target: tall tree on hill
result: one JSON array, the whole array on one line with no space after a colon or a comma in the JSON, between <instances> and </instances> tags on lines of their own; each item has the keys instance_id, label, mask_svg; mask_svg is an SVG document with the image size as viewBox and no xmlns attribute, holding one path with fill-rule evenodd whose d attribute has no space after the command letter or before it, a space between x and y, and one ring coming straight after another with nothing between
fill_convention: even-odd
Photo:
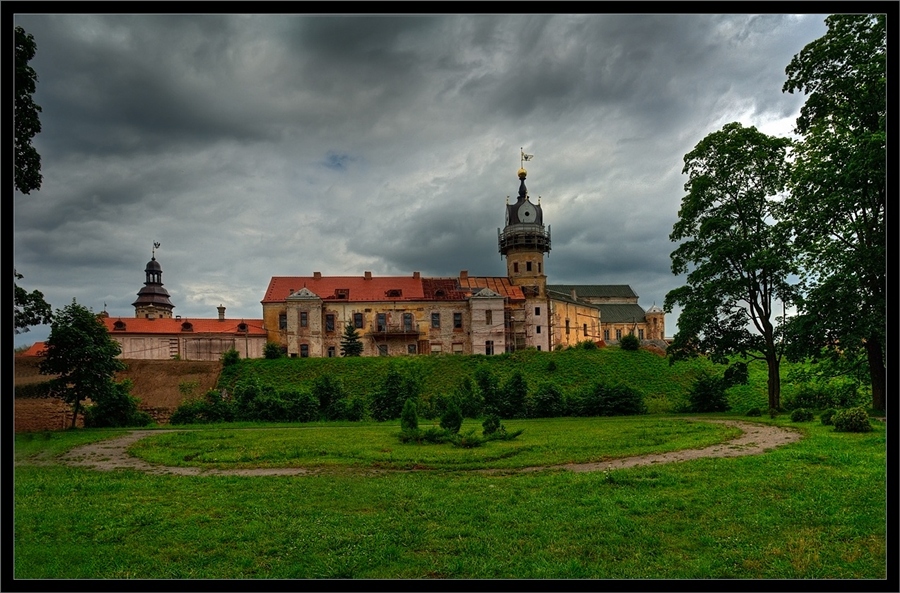
<instances>
[{"instance_id":1,"label":"tall tree on hill","mask_svg":"<svg viewBox=\"0 0 900 593\"><path fill-rule=\"evenodd\" d=\"M124 369L125 365L116 357L122 352L119 343L111 338L105 326L94 313L72 300L72 303L54 315L44 357L40 364L40 373L57 376L50 381L50 395L60 397L73 407L72 427L74 428L83 400L89 398L99 402L104 398L115 399L117 386L114 379L116 372Z\"/></svg>"},{"instance_id":2,"label":"tall tree on hill","mask_svg":"<svg viewBox=\"0 0 900 593\"><path fill-rule=\"evenodd\" d=\"M825 354L837 357L865 351L871 379L873 409L885 410L886 269L885 230L886 179L886 15L832 15L827 18L828 33L805 46L788 64L783 92L801 91L809 95L796 122L796 132L802 136L794 151L795 162L787 205L803 268L802 297L798 302L798 315L789 326L794 356Z\"/></svg>"},{"instance_id":3,"label":"tall tree on hill","mask_svg":"<svg viewBox=\"0 0 900 593\"><path fill-rule=\"evenodd\" d=\"M780 204L779 198L790 172L785 157L790 140L765 135L754 128L731 123L704 138L684 159L684 173L689 175L677 221L670 236L672 242L682 241L671 255L672 271L675 275L687 273L687 284L667 293L664 308L670 313L676 304L682 307L673 343L668 350L672 361L706 352L714 362L725 363L730 355L766 360L768 370L768 399L770 408L780 409L780 383L779 370L783 349L774 308L778 301L791 302L794 291L787 279L794 270L784 227L776 222Z\"/></svg>"},{"instance_id":4,"label":"tall tree on hill","mask_svg":"<svg viewBox=\"0 0 900 593\"><path fill-rule=\"evenodd\" d=\"M15 138L14 147L14 173L15 189L24 194L40 189L42 181L40 155L31 143L33 137L42 130L39 118L40 106L35 103L32 97L36 90L37 74L29 64L36 52L36 44L32 35L19 26L15 26L15 94L14 127Z\"/></svg>"},{"instance_id":5,"label":"tall tree on hill","mask_svg":"<svg viewBox=\"0 0 900 593\"><path fill-rule=\"evenodd\" d=\"M353 324L348 322L345 327L341 340L340 350L342 356L347 357L361 356L363 350L363 346L359 334Z\"/></svg>"}]
</instances>

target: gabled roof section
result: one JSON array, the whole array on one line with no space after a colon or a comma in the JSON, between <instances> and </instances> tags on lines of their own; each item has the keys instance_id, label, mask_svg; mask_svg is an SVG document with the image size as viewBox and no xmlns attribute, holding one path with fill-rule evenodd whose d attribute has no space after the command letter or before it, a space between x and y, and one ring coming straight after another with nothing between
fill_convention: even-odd
<instances>
[{"instance_id":1,"label":"gabled roof section","mask_svg":"<svg viewBox=\"0 0 900 593\"><path fill-rule=\"evenodd\" d=\"M487 288L503 297L508 298L512 301L517 301L526 300L521 288L512 284L507 277L484 277L468 276L465 278L461 278L459 283L462 288L468 289L472 292L476 292L484 288Z\"/></svg>"},{"instance_id":2,"label":"gabled roof section","mask_svg":"<svg viewBox=\"0 0 900 593\"><path fill-rule=\"evenodd\" d=\"M564 293L555 291L551 291L548 286L547 294L550 298L555 301L565 302L568 303L589 308L599 309L600 305L582 300L572 299L570 293Z\"/></svg>"},{"instance_id":3,"label":"gabled roof section","mask_svg":"<svg viewBox=\"0 0 900 593\"><path fill-rule=\"evenodd\" d=\"M320 298L319 296L307 288L305 286L299 290L289 295L288 298L293 299L316 299Z\"/></svg>"},{"instance_id":4,"label":"gabled roof section","mask_svg":"<svg viewBox=\"0 0 900 593\"><path fill-rule=\"evenodd\" d=\"M571 295L572 290L575 289L577 298L638 298L638 296L629 285L551 285L547 284L547 290Z\"/></svg>"},{"instance_id":5,"label":"gabled roof section","mask_svg":"<svg viewBox=\"0 0 900 593\"><path fill-rule=\"evenodd\" d=\"M472 295L472 298L503 298L499 294L495 292L488 288L484 288L479 290Z\"/></svg>"},{"instance_id":6,"label":"gabled roof section","mask_svg":"<svg viewBox=\"0 0 900 593\"><path fill-rule=\"evenodd\" d=\"M266 336L267 332L264 328L262 319L228 319L221 321L216 318L201 319L197 318L184 319L170 318L149 319L145 318L114 318L109 317L101 319L110 334L120 335L151 334L155 335L164 334L192 335L203 334L220 334L258 336ZM124 323L125 330L117 330L114 325L118 322ZM190 329L184 329L187 323ZM241 330L242 323L246 331Z\"/></svg>"},{"instance_id":7,"label":"gabled roof section","mask_svg":"<svg viewBox=\"0 0 900 593\"><path fill-rule=\"evenodd\" d=\"M641 323L645 321L645 312L638 304L596 304L595 306L600 309L600 320L602 324L611 323Z\"/></svg>"},{"instance_id":8,"label":"gabled roof section","mask_svg":"<svg viewBox=\"0 0 900 593\"><path fill-rule=\"evenodd\" d=\"M317 276L278 276L271 279L261 304L284 302L289 295L305 288L325 300L340 300L357 302L398 301L424 300L423 280L413 275L407 276ZM399 291L399 296L386 296L390 291ZM338 291L347 291L345 298L338 297Z\"/></svg>"},{"instance_id":9,"label":"gabled roof section","mask_svg":"<svg viewBox=\"0 0 900 593\"><path fill-rule=\"evenodd\" d=\"M38 341L31 345L29 348L22 352L18 353L18 356L44 356L46 349L46 344L42 341Z\"/></svg>"},{"instance_id":10,"label":"gabled roof section","mask_svg":"<svg viewBox=\"0 0 900 593\"><path fill-rule=\"evenodd\" d=\"M461 290L456 278L423 278L422 283L424 294L426 300L464 300L469 296L468 291Z\"/></svg>"}]
</instances>

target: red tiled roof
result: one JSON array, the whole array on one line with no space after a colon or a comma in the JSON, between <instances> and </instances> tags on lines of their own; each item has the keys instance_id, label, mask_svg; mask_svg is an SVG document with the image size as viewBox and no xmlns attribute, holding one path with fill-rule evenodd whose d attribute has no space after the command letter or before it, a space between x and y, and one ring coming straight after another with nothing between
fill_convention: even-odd
<instances>
[{"instance_id":1,"label":"red tiled roof","mask_svg":"<svg viewBox=\"0 0 900 593\"><path fill-rule=\"evenodd\" d=\"M424 293L427 300L464 300L469 297L468 291L460 290L460 286L457 278L423 278L422 281Z\"/></svg>"},{"instance_id":2,"label":"red tiled roof","mask_svg":"<svg viewBox=\"0 0 900 593\"><path fill-rule=\"evenodd\" d=\"M221 321L217 318L159 318L155 319L139 318L108 317L101 319L111 334L208 334L212 333L225 334L245 334L238 329L239 324L244 323L247 327L246 335L253 336L263 336L267 335L262 319L226 319ZM118 330L114 327L118 321L124 324L124 330ZM190 330L186 330L184 324L190 324Z\"/></svg>"},{"instance_id":3,"label":"red tiled roof","mask_svg":"<svg viewBox=\"0 0 900 593\"><path fill-rule=\"evenodd\" d=\"M525 298L520 287L512 285L507 277L474 277L470 276L459 281L464 288L475 289L474 292L482 288L488 288L500 295L508 298L514 301L519 300L524 300Z\"/></svg>"},{"instance_id":4,"label":"red tiled roof","mask_svg":"<svg viewBox=\"0 0 900 593\"><path fill-rule=\"evenodd\" d=\"M324 300L336 300L336 291L342 288L349 291L347 298L341 300L356 301L400 301L421 300L425 298L423 289L422 278L412 276L390 276L366 278L362 276L272 277L264 297L261 303L284 302L290 294L305 287ZM400 290L399 296L389 295L388 291Z\"/></svg>"},{"instance_id":5,"label":"red tiled roof","mask_svg":"<svg viewBox=\"0 0 900 593\"><path fill-rule=\"evenodd\" d=\"M21 356L43 356L45 352L46 348L45 343L41 341L33 343L28 349L18 354Z\"/></svg>"}]
</instances>

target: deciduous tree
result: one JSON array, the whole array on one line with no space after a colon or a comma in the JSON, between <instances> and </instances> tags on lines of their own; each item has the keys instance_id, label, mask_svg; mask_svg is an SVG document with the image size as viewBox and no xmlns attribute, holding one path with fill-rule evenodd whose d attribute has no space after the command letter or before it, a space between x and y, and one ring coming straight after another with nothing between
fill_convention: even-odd
<instances>
[{"instance_id":1,"label":"deciduous tree","mask_svg":"<svg viewBox=\"0 0 900 593\"><path fill-rule=\"evenodd\" d=\"M886 15L845 14L827 17L828 33L804 47L787 66L783 92L802 92L808 95L796 123L796 131L801 137L794 151L795 161L790 186L791 194L786 203L803 268L801 297L798 301L798 316L788 326L797 355L816 355L823 351L842 357L856 351L865 351L871 379L873 409L885 410L886 262L885 256L886 156Z\"/></svg>"},{"instance_id":2,"label":"deciduous tree","mask_svg":"<svg viewBox=\"0 0 900 593\"><path fill-rule=\"evenodd\" d=\"M790 302L794 292L787 279L794 270L784 227L776 222L780 196L788 177L786 151L790 143L789 139L772 137L738 123L731 123L704 138L684 159L684 173L689 176L677 221L670 236L673 242L681 242L671 256L673 274L687 274L687 284L666 294L665 309L670 312L676 304L682 307L673 343L668 350L673 360L706 352L714 362L726 363L730 355L762 359L767 362L769 407L780 408L780 387L779 368L784 346L778 338L777 318L774 309L778 301Z\"/></svg>"},{"instance_id":3,"label":"deciduous tree","mask_svg":"<svg viewBox=\"0 0 900 593\"><path fill-rule=\"evenodd\" d=\"M51 306L44 299L42 291L34 290L30 293L14 282L14 326L15 334L28 332L31 326L51 323L52 319ZM14 270L16 280L22 279L23 275Z\"/></svg>"},{"instance_id":4,"label":"deciduous tree","mask_svg":"<svg viewBox=\"0 0 900 593\"><path fill-rule=\"evenodd\" d=\"M32 138L42 130L39 115L41 107L34 102L33 95L36 90L37 74L29 64L36 52L36 44L32 35L27 33L21 26L15 26L15 94L14 127L15 136L14 149L15 160L14 165L14 173L15 189L24 194L40 189L42 181L40 155L32 144Z\"/></svg>"},{"instance_id":5,"label":"deciduous tree","mask_svg":"<svg viewBox=\"0 0 900 593\"><path fill-rule=\"evenodd\" d=\"M111 338L105 326L93 312L76 303L74 299L70 305L61 310L57 310L54 315L44 357L40 364L40 373L57 376L50 383L50 394L61 398L73 407L72 427L76 427L76 421L83 400L87 398L99 401L105 398L115 399L117 385L114 379L116 372L126 367L117 357L122 352L119 343Z\"/></svg>"}]
</instances>

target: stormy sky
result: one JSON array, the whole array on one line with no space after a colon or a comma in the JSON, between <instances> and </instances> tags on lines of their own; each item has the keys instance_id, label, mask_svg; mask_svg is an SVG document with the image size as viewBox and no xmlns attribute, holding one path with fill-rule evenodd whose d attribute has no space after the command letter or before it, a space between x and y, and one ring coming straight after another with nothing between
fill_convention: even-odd
<instances>
[{"instance_id":1,"label":"stormy sky","mask_svg":"<svg viewBox=\"0 0 900 593\"><path fill-rule=\"evenodd\" d=\"M533 15L343 16L279 14L133 15L17 14L13 20L36 38L37 101L43 131L32 142L42 157L42 189L14 197L14 264L27 291L40 290L55 310L75 301L94 310L129 318L155 241L165 286L181 317L215 317L221 303L229 318L262 318L261 301L270 278L277 275L408 275L417 270L425 276L506 275L496 242L507 198L516 199L521 147L535 158L526 164L528 193L541 201L553 248L544 262L549 284L631 284L645 310L684 282L670 271L671 235L684 192L683 158L702 138L734 120L772 135L789 136L805 96L782 93L787 63L808 43L825 34L824 15ZM49 325L15 337L16 347L47 338ZM667 335L675 334L678 310L666 317Z\"/></svg>"}]
</instances>

